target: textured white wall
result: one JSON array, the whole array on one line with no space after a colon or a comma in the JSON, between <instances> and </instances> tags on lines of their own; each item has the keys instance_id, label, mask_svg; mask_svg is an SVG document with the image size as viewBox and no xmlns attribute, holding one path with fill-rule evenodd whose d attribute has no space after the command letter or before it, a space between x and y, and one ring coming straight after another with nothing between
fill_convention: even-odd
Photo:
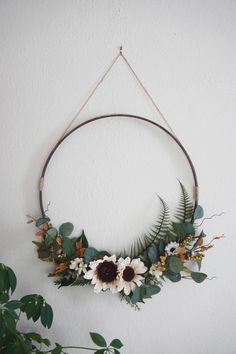
<instances>
[{"instance_id":1,"label":"textured white wall","mask_svg":"<svg viewBox=\"0 0 236 354\"><path fill-rule=\"evenodd\" d=\"M235 246L234 216L236 212L235 176L236 52L236 1L160 1L115 1L17 0L0 2L1 92L1 206L1 259L15 269L19 279L18 296L31 292L41 292L54 307L55 321L52 329L43 333L64 344L89 343L88 330L102 332L107 338L120 337L126 345L122 353L131 354L175 353L180 354L236 354L235 325L236 306L235 295ZM123 44L125 53L189 152L197 168L201 189L201 204L205 207L206 215L224 211L226 215L204 223L209 237L224 233L228 237L217 242L203 264L203 270L217 279L199 285L186 281L176 284L166 284L160 294L147 302L139 313L109 293L94 295L91 288L66 288L58 290L47 276L50 265L39 262L31 242L34 237L33 228L25 224L25 214L39 215L37 188L38 178L47 154L87 95L89 90L116 54L119 44ZM191 189L192 179L185 160L175 145L159 132L142 123L118 120L100 122L85 128L71 138L55 156L47 174L46 199L51 201L50 214L56 224L63 221L74 221L77 231L83 226L91 242L98 247L108 246L112 251L127 245L150 225L159 208L155 192L161 194L173 208L178 194L177 176ZM140 114L160 122L157 115L133 80L124 64L121 60L81 116L79 121L101 114L120 112Z\"/></svg>"}]
</instances>

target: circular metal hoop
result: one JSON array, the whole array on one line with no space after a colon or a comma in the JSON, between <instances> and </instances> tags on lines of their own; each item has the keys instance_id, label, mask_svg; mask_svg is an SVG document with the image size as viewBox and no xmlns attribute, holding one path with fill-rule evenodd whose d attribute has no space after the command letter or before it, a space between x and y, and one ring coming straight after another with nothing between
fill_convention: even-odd
<instances>
[{"instance_id":1,"label":"circular metal hoop","mask_svg":"<svg viewBox=\"0 0 236 354\"><path fill-rule=\"evenodd\" d=\"M174 135L165 128L159 124L155 122L144 117L135 115L127 114L111 114L109 115L104 115L93 118L81 123L74 128L61 138L54 147L49 154L43 167L42 173L41 173L39 193L39 200L42 216L45 216L45 211L43 203L43 187L45 175L50 161L55 152L60 145L73 133L82 127L95 121L110 118L119 117L135 119L147 122L157 127L163 131L173 139L177 144L180 148L184 154L188 162L192 172L194 181L195 193L195 209L198 204L198 181L196 171L188 153L182 144L175 135Z\"/></svg>"}]
</instances>

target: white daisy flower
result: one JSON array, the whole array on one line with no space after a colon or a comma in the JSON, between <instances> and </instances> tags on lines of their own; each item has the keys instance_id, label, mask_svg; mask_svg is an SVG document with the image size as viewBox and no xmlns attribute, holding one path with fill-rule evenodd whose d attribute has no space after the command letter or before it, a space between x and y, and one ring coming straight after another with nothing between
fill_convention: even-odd
<instances>
[{"instance_id":1,"label":"white daisy flower","mask_svg":"<svg viewBox=\"0 0 236 354\"><path fill-rule=\"evenodd\" d=\"M84 263L84 259L82 258L75 258L75 259L71 261L69 268L78 272L78 276L79 275L83 272L84 274L86 271L86 267L88 266Z\"/></svg>"},{"instance_id":2,"label":"white daisy flower","mask_svg":"<svg viewBox=\"0 0 236 354\"><path fill-rule=\"evenodd\" d=\"M141 286L143 278L145 277L139 275L144 273L148 270L147 269L144 264L139 258L131 260L128 256L124 259L120 257L118 261L119 277L118 291L122 291L123 290L126 295L128 295L135 290L136 286Z\"/></svg>"},{"instance_id":3,"label":"white daisy flower","mask_svg":"<svg viewBox=\"0 0 236 354\"><path fill-rule=\"evenodd\" d=\"M179 247L179 243L175 242L170 242L165 248L165 250L169 256L174 255L176 255L178 253Z\"/></svg>"},{"instance_id":4,"label":"white daisy flower","mask_svg":"<svg viewBox=\"0 0 236 354\"><path fill-rule=\"evenodd\" d=\"M114 255L109 257L105 256L101 259L94 261L90 262L89 266L91 269L87 271L85 275L84 276L85 279L91 280L91 284L95 285L94 288L94 292L98 293L103 290L104 291L108 289L109 289L114 293L118 291L118 266L116 260L116 256Z\"/></svg>"},{"instance_id":5,"label":"white daisy flower","mask_svg":"<svg viewBox=\"0 0 236 354\"><path fill-rule=\"evenodd\" d=\"M152 264L152 265L149 270L149 273L154 276L155 276L157 280L159 280L161 275L163 274L163 269L164 271L163 267L159 261L158 263Z\"/></svg>"}]
</instances>

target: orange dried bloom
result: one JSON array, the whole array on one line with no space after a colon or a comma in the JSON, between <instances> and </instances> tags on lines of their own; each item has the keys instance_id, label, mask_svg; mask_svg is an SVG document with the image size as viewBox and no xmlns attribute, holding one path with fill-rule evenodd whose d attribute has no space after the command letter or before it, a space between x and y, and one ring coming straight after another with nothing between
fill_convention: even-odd
<instances>
[{"instance_id":1,"label":"orange dried bloom","mask_svg":"<svg viewBox=\"0 0 236 354\"><path fill-rule=\"evenodd\" d=\"M40 230L36 232L35 235L41 237L44 235L44 231L42 230Z\"/></svg>"},{"instance_id":2,"label":"orange dried bloom","mask_svg":"<svg viewBox=\"0 0 236 354\"><path fill-rule=\"evenodd\" d=\"M82 245L82 240L78 241L80 242L76 242L76 248L77 254L79 257L83 257L85 250L85 249Z\"/></svg>"},{"instance_id":3,"label":"orange dried bloom","mask_svg":"<svg viewBox=\"0 0 236 354\"><path fill-rule=\"evenodd\" d=\"M68 269L70 264L70 261L65 261L67 262L60 263L53 271L49 273L49 276L53 276L57 274L61 273Z\"/></svg>"},{"instance_id":4,"label":"orange dried bloom","mask_svg":"<svg viewBox=\"0 0 236 354\"><path fill-rule=\"evenodd\" d=\"M33 219L29 219L27 222L27 224L30 224L34 222L34 220Z\"/></svg>"}]
</instances>

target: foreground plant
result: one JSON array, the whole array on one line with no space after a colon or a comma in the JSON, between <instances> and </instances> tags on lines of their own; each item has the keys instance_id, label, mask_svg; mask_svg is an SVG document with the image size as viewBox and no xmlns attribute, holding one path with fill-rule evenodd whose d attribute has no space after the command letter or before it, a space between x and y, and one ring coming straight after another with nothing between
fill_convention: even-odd
<instances>
[{"instance_id":1,"label":"foreground plant","mask_svg":"<svg viewBox=\"0 0 236 354\"><path fill-rule=\"evenodd\" d=\"M19 300L11 300L10 297L16 289L17 280L15 274L11 268L0 262L0 354L29 354L34 353L39 354L48 353L57 354L66 353L66 349L79 349L93 352L96 354L110 353L119 354L119 350L123 345L119 339L115 339L108 345L105 339L100 334L91 332L90 336L94 344L98 345L98 348L85 347L81 346L64 346L58 343L52 344L49 339L43 337L38 333L32 332L24 333L19 330L18 327L22 314L25 314L28 320L32 319L35 323L40 320L42 325L46 328L50 328L53 321L53 311L51 307L41 295L33 294L24 296Z\"/></svg>"}]
</instances>

